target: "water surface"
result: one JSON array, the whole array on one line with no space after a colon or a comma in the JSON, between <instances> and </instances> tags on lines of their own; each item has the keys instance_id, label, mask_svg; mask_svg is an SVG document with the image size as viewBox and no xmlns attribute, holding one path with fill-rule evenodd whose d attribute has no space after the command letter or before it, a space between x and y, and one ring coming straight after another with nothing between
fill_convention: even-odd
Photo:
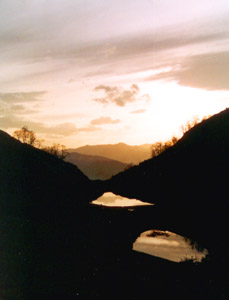
<instances>
[{"instance_id":1,"label":"water surface","mask_svg":"<svg viewBox=\"0 0 229 300\"><path fill-rule=\"evenodd\" d=\"M200 262L207 254L209 252L205 249L202 251L198 250L194 243L191 243L191 241L181 236L168 231L150 230L142 233L133 244L133 250L166 259L171 261L178 262L184 261L188 259L188 260L192 260L196 262Z\"/></svg>"},{"instance_id":2,"label":"water surface","mask_svg":"<svg viewBox=\"0 0 229 300\"><path fill-rule=\"evenodd\" d=\"M91 202L92 204L105 206L114 207L125 207L142 206L146 206L153 205L153 204L141 201L142 200L135 199L131 199L117 195L111 192L107 192L102 195L102 196Z\"/></svg>"}]
</instances>

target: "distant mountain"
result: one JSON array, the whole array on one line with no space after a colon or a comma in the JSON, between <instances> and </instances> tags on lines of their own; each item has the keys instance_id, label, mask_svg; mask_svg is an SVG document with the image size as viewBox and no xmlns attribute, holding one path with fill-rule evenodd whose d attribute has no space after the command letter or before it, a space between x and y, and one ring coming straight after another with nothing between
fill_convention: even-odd
<instances>
[{"instance_id":1,"label":"distant mountain","mask_svg":"<svg viewBox=\"0 0 229 300\"><path fill-rule=\"evenodd\" d=\"M215 251L217 246L219 252L223 250L222 244L228 235L229 231L229 221L228 217L229 205L228 199L229 191L229 178L228 174L229 166L229 108L200 123L187 132L174 146L168 149L158 156L143 162L138 166L133 167L115 176L107 182L107 190L124 196L136 198L157 204L154 208L161 211L160 216L161 226L182 234L199 239Z\"/></svg>"},{"instance_id":2,"label":"distant mountain","mask_svg":"<svg viewBox=\"0 0 229 300\"><path fill-rule=\"evenodd\" d=\"M86 155L75 152L71 152L66 155L65 161L69 162L77 166L89 179L94 180L104 180L108 179L122 171L127 167L127 164L118 161L103 157L99 156Z\"/></svg>"},{"instance_id":3,"label":"distant mountain","mask_svg":"<svg viewBox=\"0 0 229 300\"><path fill-rule=\"evenodd\" d=\"M76 152L81 154L97 156L100 156L108 158L122 162L128 164L132 163L133 164L138 164L143 161L150 158L151 156L151 149L152 145L148 144L146 144L138 146L132 146L122 143L118 143L120 144L97 145L93 145L93 146L88 145L74 149L68 149L68 152Z\"/></svg>"}]
</instances>

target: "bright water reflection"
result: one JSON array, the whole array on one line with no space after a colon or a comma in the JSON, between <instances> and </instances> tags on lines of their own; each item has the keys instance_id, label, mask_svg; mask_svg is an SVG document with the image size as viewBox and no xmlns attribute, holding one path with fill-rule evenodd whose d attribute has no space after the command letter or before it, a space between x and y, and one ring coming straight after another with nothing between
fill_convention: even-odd
<instances>
[{"instance_id":1,"label":"bright water reflection","mask_svg":"<svg viewBox=\"0 0 229 300\"><path fill-rule=\"evenodd\" d=\"M153 204L145 202L143 202L137 199L131 199L120 196L110 192L107 192L102 195L102 196L91 202L92 204L99 205L107 206L112 207L129 207L138 206L153 205Z\"/></svg>"},{"instance_id":2,"label":"bright water reflection","mask_svg":"<svg viewBox=\"0 0 229 300\"><path fill-rule=\"evenodd\" d=\"M174 233L168 231L150 230L142 233L133 244L133 250L141 252L162 258L172 261L176 262L180 262L185 260L190 259L194 261L199 262L207 255L208 252L205 248L203 251L199 251L192 245L191 245L189 241L183 237Z\"/></svg>"}]
</instances>

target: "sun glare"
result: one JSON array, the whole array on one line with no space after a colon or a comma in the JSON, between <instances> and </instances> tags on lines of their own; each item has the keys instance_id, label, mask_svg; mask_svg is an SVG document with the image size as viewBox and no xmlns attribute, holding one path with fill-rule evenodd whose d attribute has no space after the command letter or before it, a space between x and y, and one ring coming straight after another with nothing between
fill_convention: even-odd
<instances>
[{"instance_id":1,"label":"sun glare","mask_svg":"<svg viewBox=\"0 0 229 300\"><path fill-rule=\"evenodd\" d=\"M189 121L191 121L195 118L201 120L205 117L208 117L219 112L227 107L228 101L225 96L224 92L218 93L211 91L206 91L194 88L184 87L179 85L175 82L149 82L141 84L142 88L150 95L151 101L142 121L142 129L152 132L152 140L158 139L159 140L166 140L173 136L179 136L182 134L181 127Z\"/></svg>"}]
</instances>

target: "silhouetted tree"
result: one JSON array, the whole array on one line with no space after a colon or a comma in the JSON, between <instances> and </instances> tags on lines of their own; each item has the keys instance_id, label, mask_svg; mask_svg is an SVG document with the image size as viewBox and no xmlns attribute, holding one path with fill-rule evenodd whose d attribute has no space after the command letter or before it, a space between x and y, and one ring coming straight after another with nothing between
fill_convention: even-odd
<instances>
[{"instance_id":1,"label":"silhouetted tree","mask_svg":"<svg viewBox=\"0 0 229 300\"><path fill-rule=\"evenodd\" d=\"M129 165L128 163L124 169L125 170L126 170L133 167L134 166L136 166L132 163L129 163Z\"/></svg>"},{"instance_id":2,"label":"silhouetted tree","mask_svg":"<svg viewBox=\"0 0 229 300\"><path fill-rule=\"evenodd\" d=\"M30 145L34 145L36 140L36 136L34 132L30 130L29 130L27 126L23 126L20 130L16 130L13 134L13 136L19 140L20 141L24 143L26 143Z\"/></svg>"},{"instance_id":3,"label":"silhouetted tree","mask_svg":"<svg viewBox=\"0 0 229 300\"><path fill-rule=\"evenodd\" d=\"M192 120L187 121L187 123L181 126L181 129L183 134L190 130L190 129L196 125L200 122L200 119L196 116L191 119Z\"/></svg>"},{"instance_id":4,"label":"silhouetted tree","mask_svg":"<svg viewBox=\"0 0 229 300\"><path fill-rule=\"evenodd\" d=\"M53 155L58 157L59 158L63 159L67 156L66 147L63 145L58 144L54 144L51 146L42 148L42 150L43 150Z\"/></svg>"},{"instance_id":5,"label":"silhouetted tree","mask_svg":"<svg viewBox=\"0 0 229 300\"><path fill-rule=\"evenodd\" d=\"M59 158L64 159L66 156L67 155L66 148L64 145L57 144L53 144L53 145L48 147L44 147L43 144L44 140L42 139L38 139L37 140L36 135L33 131L29 130L27 126L23 126L21 129L17 130L13 133L13 137L14 137L23 143L26 143L37 148L38 148L51 154L58 157Z\"/></svg>"},{"instance_id":6,"label":"silhouetted tree","mask_svg":"<svg viewBox=\"0 0 229 300\"><path fill-rule=\"evenodd\" d=\"M164 142L158 142L154 144L153 143L151 155L152 158L157 156L163 152L167 149L173 146L178 140L178 138L176 137L172 137L172 139L168 141Z\"/></svg>"},{"instance_id":7,"label":"silhouetted tree","mask_svg":"<svg viewBox=\"0 0 229 300\"><path fill-rule=\"evenodd\" d=\"M36 139L35 142L34 146L39 149L43 149L43 144L45 140L43 139Z\"/></svg>"}]
</instances>

